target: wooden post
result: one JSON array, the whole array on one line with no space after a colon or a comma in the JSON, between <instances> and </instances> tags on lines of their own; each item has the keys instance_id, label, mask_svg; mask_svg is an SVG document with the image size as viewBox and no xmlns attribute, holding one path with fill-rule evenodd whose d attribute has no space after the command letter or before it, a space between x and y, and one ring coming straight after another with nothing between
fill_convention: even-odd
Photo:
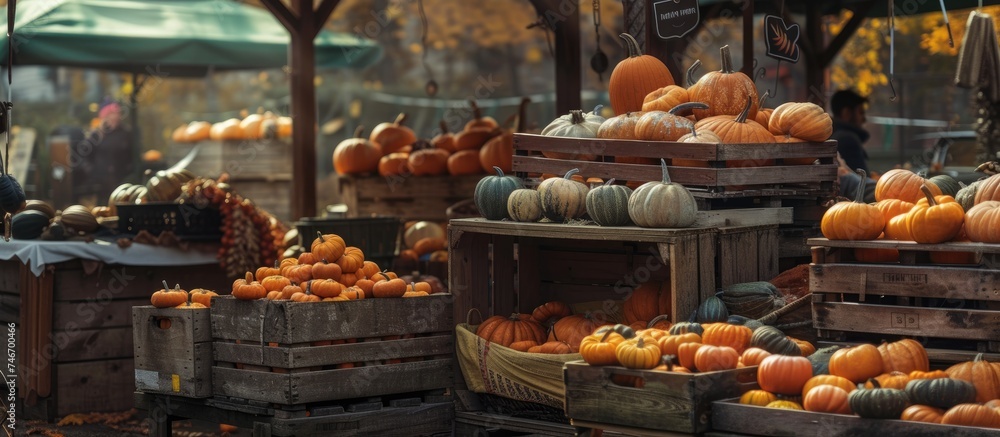
<instances>
[{"instance_id":1,"label":"wooden post","mask_svg":"<svg viewBox=\"0 0 1000 437\"><path fill-rule=\"evenodd\" d=\"M314 9L312 0L291 0L292 9L288 9L281 0L261 0L262 4L276 17L291 35L291 42L289 51L291 102L291 115L294 119L292 136L293 174L291 200L291 218L316 216L316 133L317 115L314 78L315 74L315 60L314 39L340 0L324 0Z\"/></svg>"},{"instance_id":2,"label":"wooden post","mask_svg":"<svg viewBox=\"0 0 1000 437\"><path fill-rule=\"evenodd\" d=\"M754 38L753 34L754 26L754 1L747 1L744 3L743 14L743 63L742 72L752 79L754 76L753 66L754 52Z\"/></svg>"},{"instance_id":3,"label":"wooden post","mask_svg":"<svg viewBox=\"0 0 1000 437\"><path fill-rule=\"evenodd\" d=\"M565 114L574 109L582 109L581 95L582 81L580 34L580 12L578 3L558 0L530 0L538 14L553 31L555 36L555 56L556 110L557 114Z\"/></svg>"}]
</instances>

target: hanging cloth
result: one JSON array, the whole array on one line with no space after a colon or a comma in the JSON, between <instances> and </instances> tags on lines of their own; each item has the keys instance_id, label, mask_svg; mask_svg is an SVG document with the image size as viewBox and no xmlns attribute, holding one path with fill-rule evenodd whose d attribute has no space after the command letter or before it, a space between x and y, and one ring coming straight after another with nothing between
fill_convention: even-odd
<instances>
[{"instance_id":1,"label":"hanging cloth","mask_svg":"<svg viewBox=\"0 0 1000 437\"><path fill-rule=\"evenodd\" d=\"M1000 48L991 16L974 10L969 17L959 53L955 82L957 86L965 88L982 88L984 92L992 102L1000 102Z\"/></svg>"}]
</instances>

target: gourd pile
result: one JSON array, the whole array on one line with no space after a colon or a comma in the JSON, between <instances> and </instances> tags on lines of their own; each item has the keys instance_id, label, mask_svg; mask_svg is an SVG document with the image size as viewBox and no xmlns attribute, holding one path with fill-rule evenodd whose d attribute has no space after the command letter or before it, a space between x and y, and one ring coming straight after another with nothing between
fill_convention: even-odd
<instances>
[{"instance_id":1,"label":"gourd pile","mask_svg":"<svg viewBox=\"0 0 1000 437\"><path fill-rule=\"evenodd\" d=\"M400 114L394 122L378 124L366 138L362 126L357 129L353 138L345 140L338 144L333 153L333 165L339 175L359 175L376 173L387 178L394 177L481 174L496 166L511 172L513 153L513 132L523 132L526 106L531 100L523 98L519 108L516 129L510 126L513 115L502 127L493 117L483 116L475 101L470 101L473 116L459 133L450 133L444 121L440 123L441 133L428 140L420 140L412 129L404 125L407 114Z\"/></svg>"},{"instance_id":2,"label":"gourd pile","mask_svg":"<svg viewBox=\"0 0 1000 437\"><path fill-rule=\"evenodd\" d=\"M208 309L211 305L211 298L218 295L215 291L198 288L188 291L181 289L179 284L175 284L174 288L170 288L165 280L163 282L164 288L157 291L152 294L150 300L152 305L157 308L201 309ZM164 321L169 324L169 319ZM166 328L170 326L160 326Z\"/></svg>"},{"instance_id":3,"label":"gourd pile","mask_svg":"<svg viewBox=\"0 0 1000 437\"><path fill-rule=\"evenodd\" d=\"M287 258L275 263L273 267L258 267L255 272L247 271L244 277L233 282L232 295L238 299L245 300L265 299L272 300L290 300L296 302L342 301L370 298L413 297L426 296L436 291L428 282L406 282L394 273L382 270L377 264L364 258L364 253L357 247L348 246L339 235L317 233L317 238L312 241L309 252L304 252L297 258Z\"/></svg>"},{"instance_id":4,"label":"gourd pile","mask_svg":"<svg viewBox=\"0 0 1000 437\"><path fill-rule=\"evenodd\" d=\"M171 138L175 143L191 143L208 140L221 141L234 141L281 138L290 138L292 134L292 118L287 116L278 116L270 112L246 115L242 119L232 118L214 124L206 121L195 121L178 127L173 131Z\"/></svg>"},{"instance_id":5,"label":"gourd pile","mask_svg":"<svg viewBox=\"0 0 1000 437\"><path fill-rule=\"evenodd\" d=\"M647 182L635 190L623 185L614 185L613 179L592 188L575 178L578 169L571 169L561 178L547 178L535 189L526 188L519 178L507 175L499 168L494 168L496 175L486 177L478 183L474 195L474 200L481 215L490 220L511 220L521 222L535 222L544 218L552 222L562 223L587 217L602 226L624 226L634 224L641 227L654 228L680 228L692 226L697 218L697 204L692 194L681 185L671 182L665 161L661 159L662 180L658 182Z\"/></svg>"},{"instance_id":6,"label":"gourd pile","mask_svg":"<svg viewBox=\"0 0 1000 437\"><path fill-rule=\"evenodd\" d=\"M735 144L762 143L825 142L832 133L832 120L822 107L811 103L787 102L773 109L764 108L753 80L741 72L734 70L728 45L721 48L722 70L705 74L696 81L692 77L700 62L693 64L687 71L687 88L675 84L667 67L655 57L642 54L635 39L630 34L622 33L631 54L616 66L609 83L609 94L613 110L617 115L606 120L593 113L584 115L576 111L553 122L541 134L564 137ZM577 153L544 153L545 157L557 159L594 160L599 156L598 151L584 150ZM727 167L738 167L772 165L774 161L761 156L761 159L727 162ZM618 157L615 162L656 165L656 161L649 158ZM708 167L708 162L674 158L670 165ZM813 158L785 159L785 165L807 165L815 162Z\"/></svg>"},{"instance_id":7,"label":"gourd pile","mask_svg":"<svg viewBox=\"0 0 1000 437\"><path fill-rule=\"evenodd\" d=\"M46 202L39 200L27 200L22 208L12 216L9 232L12 238L20 240L32 240L40 238L44 240L64 240L77 236L85 236L99 230L103 219L96 216L99 207L92 210L80 205L73 205L58 211Z\"/></svg>"},{"instance_id":8,"label":"gourd pile","mask_svg":"<svg viewBox=\"0 0 1000 437\"><path fill-rule=\"evenodd\" d=\"M198 177L185 168L178 170L164 170L158 171L144 184L137 184L125 183L118 186L109 196L108 206L95 208L93 212L100 217L111 217L117 215L116 204L141 204L153 201L164 201L171 202L176 200L181 194L186 183Z\"/></svg>"},{"instance_id":9,"label":"gourd pile","mask_svg":"<svg viewBox=\"0 0 1000 437\"><path fill-rule=\"evenodd\" d=\"M821 222L821 229L825 237L832 240L870 240L879 239L909 241L927 244L935 244L953 241L968 241L986 243L1000 243L1000 174L964 187L949 176L937 176L927 179L908 170L895 169L887 172L878 179L875 190L876 204L867 204L862 201L866 178L863 171L859 172L863 182L859 187L855 200L838 202L826 211ZM854 252L857 259L864 262L896 262L900 254L894 249L859 249ZM976 264L975 253L930 252L932 262L950 264Z\"/></svg>"},{"instance_id":10,"label":"gourd pile","mask_svg":"<svg viewBox=\"0 0 1000 437\"><path fill-rule=\"evenodd\" d=\"M953 365L946 370L931 370L926 350L916 340L905 339L876 346L867 344L846 348L832 347L818 350L807 358L787 355L773 349L749 348L743 354L744 363L757 362L757 379L760 389L745 392L738 401L743 404L837 414L854 414L863 418L882 419L896 419L954 425L1000 428L1000 363L988 363L980 353L974 360Z\"/></svg>"}]
</instances>

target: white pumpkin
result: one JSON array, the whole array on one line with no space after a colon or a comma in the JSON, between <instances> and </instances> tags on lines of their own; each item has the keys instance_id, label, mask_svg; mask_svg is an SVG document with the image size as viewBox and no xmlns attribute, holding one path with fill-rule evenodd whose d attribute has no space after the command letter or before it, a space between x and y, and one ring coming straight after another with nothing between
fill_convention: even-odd
<instances>
[{"instance_id":1,"label":"white pumpkin","mask_svg":"<svg viewBox=\"0 0 1000 437\"><path fill-rule=\"evenodd\" d=\"M418 221L404 232L404 241L407 247L412 248L420 240L424 238L445 238L445 231L439 224L428 221Z\"/></svg>"}]
</instances>

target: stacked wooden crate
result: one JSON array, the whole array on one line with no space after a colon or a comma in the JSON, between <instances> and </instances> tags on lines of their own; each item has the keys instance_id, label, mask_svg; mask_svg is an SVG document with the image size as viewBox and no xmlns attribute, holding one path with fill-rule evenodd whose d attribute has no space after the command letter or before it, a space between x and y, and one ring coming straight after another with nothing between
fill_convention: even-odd
<instances>
[{"instance_id":1,"label":"stacked wooden crate","mask_svg":"<svg viewBox=\"0 0 1000 437\"><path fill-rule=\"evenodd\" d=\"M476 185L484 175L445 176L353 176L343 175L338 177L338 183L341 200L347 207L347 216L352 218L378 216L398 217L407 221L418 220L444 222L448 220L447 209L459 202L473 198Z\"/></svg>"}]
</instances>

